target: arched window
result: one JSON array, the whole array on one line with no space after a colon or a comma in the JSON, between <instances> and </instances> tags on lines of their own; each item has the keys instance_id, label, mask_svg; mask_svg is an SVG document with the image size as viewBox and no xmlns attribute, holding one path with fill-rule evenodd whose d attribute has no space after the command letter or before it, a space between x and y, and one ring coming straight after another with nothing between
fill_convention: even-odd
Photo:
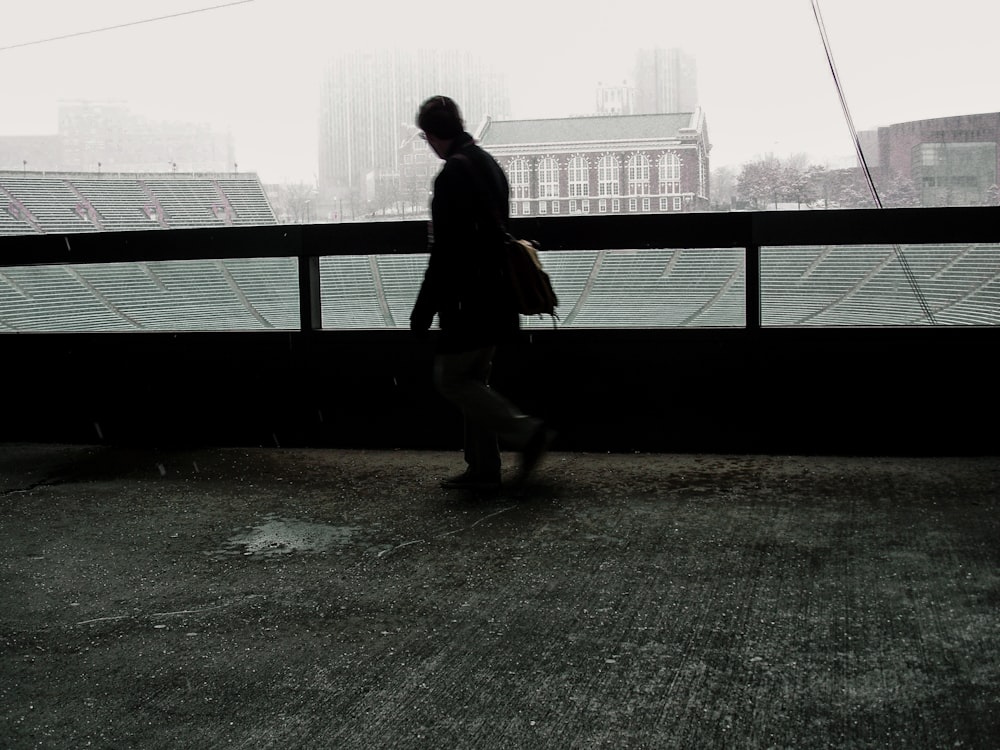
<instances>
[{"instance_id":1,"label":"arched window","mask_svg":"<svg viewBox=\"0 0 1000 750\"><path fill-rule=\"evenodd\" d=\"M628 195L632 196L643 195L647 195L649 191L650 164L648 158L642 154L634 154L629 158L627 166Z\"/></svg>"},{"instance_id":2,"label":"arched window","mask_svg":"<svg viewBox=\"0 0 1000 750\"><path fill-rule=\"evenodd\" d=\"M598 196L616 196L620 195L620 186L619 179L620 169L619 164L616 158L610 155L605 155L598 161Z\"/></svg>"},{"instance_id":3,"label":"arched window","mask_svg":"<svg viewBox=\"0 0 1000 750\"><path fill-rule=\"evenodd\" d=\"M555 198L559 196L559 179L558 164L555 158L550 157L546 157L539 160L538 165L539 191L539 198L543 199L550 198Z\"/></svg>"},{"instance_id":4,"label":"arched window","mask_svg":"<svg viewBox=\"0 0 1000 750\"><path fill-rule=\"evenodd\" d=\"M681 163L679 157L673 152L664 154L660 157L658 165L659 173L659 190L660 194L669 194L680 193L681 177Z\"/></svg>"},{"instance_id":5,"label":"arched window","mask_svg":"<svg viewBox=\"0 0 1000 750\"><path fill-rule=\"evenodd\" d=\"M511 193L510 197L514 200L525 200L530 198L530 186L529 171L527 161L522 158L516 158L509 163L508 170L509 172L508 177Z\"/></svg>"},{"instance_id":6,"label":"arched window","mask_svg":"<svg viewBox=\"0 0 1000 750\"><path fill-rule=\"evenodd\" d=\"M575 156L569 161L568 176L568 182L569 196L573 198L589 196L589 164L586 158L579 156Z\"/></svg>"}]
</instances>

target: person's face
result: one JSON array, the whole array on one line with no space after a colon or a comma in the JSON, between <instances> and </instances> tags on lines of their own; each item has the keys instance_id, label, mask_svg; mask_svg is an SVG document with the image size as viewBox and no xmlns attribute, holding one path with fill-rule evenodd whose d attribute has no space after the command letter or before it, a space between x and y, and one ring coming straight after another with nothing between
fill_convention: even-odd
<instances>
[{"instance_id":1,"label":"person's face","mask_svg":"<svg viewBox=\"0 0 1000 750\"><path fill-rule=\"evenodd\" d=\"M428 144L439 158L444 159L448 142L433 135L425 132L420 135Z\"/></svg>"}]
</instances>

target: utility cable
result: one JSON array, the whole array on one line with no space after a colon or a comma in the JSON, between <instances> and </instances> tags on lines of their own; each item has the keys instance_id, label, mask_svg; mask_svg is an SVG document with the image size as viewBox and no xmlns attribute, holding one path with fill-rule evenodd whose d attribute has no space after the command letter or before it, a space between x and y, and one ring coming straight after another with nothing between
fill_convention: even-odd
<instances>
[{"instance_id":1,"label":"utility cable","mask_svg":"<svg viewBox=\"0 0 1000 750\"><path fill-rule=\"evenodd\" d=\"M0 47L0 52L8 51L14 49L39 45L51 42L135 26L222 9L253 2L256 0L234 0L234 1L218 5L194 9L156 17L129 22L88 30L75 32L48 38L14 44Z\"/></svg>"},{"instance_id":2,"label":"utility cable","mask_svg":"<svg viewBox=\"0 0 1000 750\"><path fill-rule=\"evenodd\" d=\"M817 23L828 63L844 116L851 134L857 156L873 199L878 208L884 208L865 157L855 125L847 103L833 56L829 39L819 6L819 0L811 0L812 9ZM910 285L924 314L932 325L937 324L900 246L894 243L892 244L906 279Z\"/></svg>"}]
</instances>

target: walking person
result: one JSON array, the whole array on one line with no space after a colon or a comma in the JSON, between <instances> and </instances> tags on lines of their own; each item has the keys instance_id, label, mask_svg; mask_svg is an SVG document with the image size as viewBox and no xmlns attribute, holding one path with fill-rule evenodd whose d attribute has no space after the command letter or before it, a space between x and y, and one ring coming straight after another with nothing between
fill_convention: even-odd
<instances>
[{"instance_id":1,"label":"walking person","mask_svg":"<svg viewBox=\"0 0 1000 750\"><path fill-rule=\"evenodd\" d=\"M540 419L523 413L488 384L496 349L520 330L520 319L504 287L499 254L500 236L497 215L505 222L509 215L509 185L503 170L490 154L478 146L466 130L458 105L447 96L435 96L426 100L417 112L416 125L432 150L445 163L434 181L431 208L430 259L409 321L412 332L425 336L437 314L439 327L434 359L434 383L441 394L460 409L463 415L465 472L441 483L444 488L499 488L501 481L501 456L498 439L520 451L519 479L524 480L541 460L554 434Z\"/></svg>"}]
</instances>

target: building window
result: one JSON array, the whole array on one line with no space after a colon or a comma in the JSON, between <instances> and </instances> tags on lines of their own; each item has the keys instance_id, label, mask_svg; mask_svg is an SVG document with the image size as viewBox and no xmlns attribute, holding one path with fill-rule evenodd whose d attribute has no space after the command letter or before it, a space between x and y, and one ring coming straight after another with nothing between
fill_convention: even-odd
<instances>
[{"instance_id":1,"label":"building window","mask_svg":"<svg viewBox=\"0 0 1000 750\"><path fill-rule=\"evenodd\" d=\"M650 197L643 197L641 203L642 207L642 211L648 213L650 210Z\"/></svg>"},{"instance_id":2,"label":"building window","mask_svg":"<svg viewBox=\"0 0 1000 750\"><path fill-rule=\"evenodd\" d=\"M510 208L510 215L512 216L516 216L518 212L518 204L516 203L511 203Z\"/></svg>"},{"instance_id":3,"label":"building window","mask_svg":"<svg viewBox=\"0 0 1000 750\"><path fill-rule=\"evenodd\" d=\"M638 207L637 200L635 197L630 197L628 203L628 208L629 212L636 212Z\"/></svg>"},{"instance_id":4,"label":"building window","mask_svg":"<svg viewBox=\"0 0 1000 750\"><path fill-rule=\"evenodd\" d=\"M682 208L682 199L679 197L673 197L673 211L680 211Z\"/></svg>"},{"instance_id":5,"label":"building window","mask_svg":"<svg viewBox=\"0 0 1000 750\"><path fill-rule=\"evenodd\" d=\"M666 153L661 156L658 163L659 175L659 191L661 195L672 194L680 193L681 170L681 163L679 157L673 153Z\"/></svg>"},{"instance_id":6,"label":"building window","mask_svg":"<svg viewBox=\"0 0 1000 750\"><path fill-rule=\"evenodd\" d=\"M612 200L612 213L616 213L620 212L620 200L616 198Z\"/></svg>"},{"instance_id":7,"label":"building window","mask_svg":"<svg viewBox=\"0 0 1000 750\"><path fill-rule=\"evenodd\" d=\"M607 213L607 200L602 198L598 202L598 213Z\"/></svg>"},{"instance_id":8,"label":"building window","mask_svg":"<svg viewBox=\"0 0 1000 750\"><path fill-rule=\"evenodd\" d=\"M551 213L554 214L559 214L559 201L552 201L551 204Z\"/></svg>"},{"instance_id":9,"label":"building window","mask_svg":"<svg viewBox=\"0 0 1000 750\"><path fill-rule=\"evenodd\" d=\"M615 196L620 195L620 183L619 179L620 169L617 159L609 155L605 155L598 161L598 196Z\"/></svg>"},{"instance_id":10,"label":"building window","mask_svg":"<svg viewBox=\"0 0 1000 750\"><path fill-rule=\"evenodd\" d=\"M649 191L650 167L649 159L644 154L634 154L629 159L627 167L628 195L632 196L641 195L647 195Z\"/></svg>"},{"instance_id":11,"label":"building window","mask_svg":"<svg viewBox=\"0 0 1000 750\"><path fill-rule=\"evenodd\" d=\"M530 179L528 165L527 161L522 158L516 158L511 161L509 165L509 180L512 200L522 200L530 198Z\"/></svg>"},{"instance_id":12,"label":"building window","mask_svg":"<svg viewBox=\"0 0 1000 750\"><path fill-rule=\"evenodd\" d=\"M666 197L660 197L659 202L659 210L662 212L668 211L669 199Z\"/></svg>"},{"instance_id":13,"label":"building window","mask_svg":"<svg viewBox=\"0 0 1000 750\"><path fill-rule=\"evenodd\" d=\"M522 215L530 215L530 203L527 201L523 201L521 204L521 211Z\"/></svg>"},{"instance_id":14,"label":"building window","mask_svg":"<svg viewBox=\"0 0 1000 750\"><path fill-rule=\"evenodd\" d=\"M590 200L582 200L581 203L582 213L590 213Z\"/></svg>"},{"instance_id":15,"label":"building window","mask_svg":"<svg viewBox=\"0 0 1000 750\"><path fill-rule=\"evenodd\" d=\"M578 201L572 198L569 203L569 209L571 214L578 212Z\"/></svg>"},{"instance_id":16,"label":"building window","mask_svg":"<svg viewBox=\"0 0 1000 750\"><path fill-rule=\"evenodd\" d=\"M538 211L539 215L545 215L547 212L547 203L544 201L538 201Z\"/></svg>"},{"instance_id":17,"label":"building window","mask_svg":"<svg viewBox=\"0 0 1000 750\"><path fill-rule=\"evenodd\" d=\"M538 164L539 193L538 197L543 199L549 198L559 197L559 180L558 165L556 159L551 157L545 157L540 160Z\"/></svg>"},{"instance_id":18,"label":"building window","mask_svg":"<svg viewBox=\"0 0 1000 750\"><path fill-rule=\"evenodd\" d=\"M580 156L575 156L569 160L568 177L569 197L585 197L589 196L589 165L586 159Z\"/></svg>"}]
</instances>

